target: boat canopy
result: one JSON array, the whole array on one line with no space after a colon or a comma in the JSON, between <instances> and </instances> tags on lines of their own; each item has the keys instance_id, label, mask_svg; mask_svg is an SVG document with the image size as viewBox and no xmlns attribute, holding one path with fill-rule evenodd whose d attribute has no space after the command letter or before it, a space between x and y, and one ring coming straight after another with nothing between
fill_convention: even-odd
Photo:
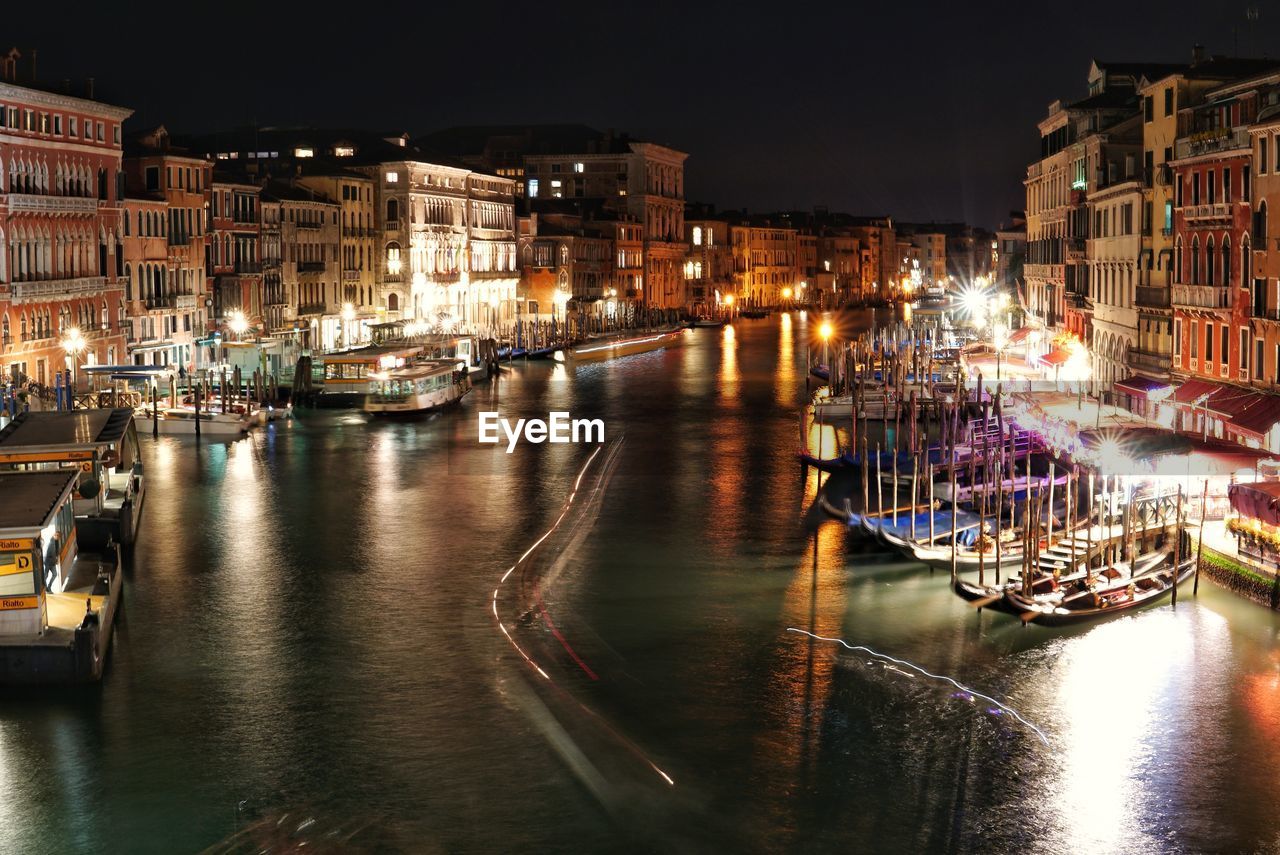
<instances>
[{"instance_id":1,"label":"boat canopy","mask_svg":"<svg viewBox=\"0 0 1280 855\"><path fill-rule=\"evenodd\" d=\"M1280 525L1280 482L1236 483L1228 487L1228 496L1232 508L1243 516L1261 521L1273 526Z\"/></svg>"}]
</instances>

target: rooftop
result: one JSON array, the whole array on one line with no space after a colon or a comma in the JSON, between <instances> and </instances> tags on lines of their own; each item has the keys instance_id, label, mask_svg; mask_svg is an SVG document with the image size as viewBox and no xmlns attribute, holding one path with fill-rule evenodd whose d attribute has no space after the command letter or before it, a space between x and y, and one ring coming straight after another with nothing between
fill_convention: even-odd
<instances>
[{"instance_id":1,"label":"rooftop","mask_svg":"<svg viewBox=\"0 0 1280 855\"><path fill-rule=\"evenodd\" d=\"M74 484L78 476L78 469L60 469L35 472L0 472L0 531L11 529L39 529L45 527L65 494Z\"/></svg>"},{"instance_id":2,"label":"rooftop","mask_svg":"<svg viewBox=\"0 0 1280 855\"><path fill-rule=\"evenodd\" d=\"M0 452L57 446L91 446L118 443L123 439L133 419L133 411L129 408L80 410L69 412L28 412L20 414L0 431Z\"/></svg>"}]
</instances>

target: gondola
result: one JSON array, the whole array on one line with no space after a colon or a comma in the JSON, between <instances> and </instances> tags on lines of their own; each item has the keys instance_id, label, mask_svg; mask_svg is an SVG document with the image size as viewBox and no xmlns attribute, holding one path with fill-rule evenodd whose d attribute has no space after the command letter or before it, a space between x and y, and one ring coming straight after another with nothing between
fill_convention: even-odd
<instances>
[{"instance_id":1,"label":"gondola","mask_svg":"<svg viewBox=\"0 0 1280 855\"><path fill-rule=\"evenodd\" d=\"M1050 602L1027 599L1019 591L1006 590L1005 597L1010 609L1026 623L1032 622L1047 626L1068 626L1134 610L1158 602L1172 594L1174 575L1172 566L1160 566L1170 554L1161 553L1157 564L1131 576L1120 576L1104 584L1087 587L1077 584L1064 589L1061 596ZM1184 584L1195 572L1194 556L1183 560L1178 570L1178 584ZM1134 571L1140 571L1141 564Z\"/></svg>"}]
</instances>

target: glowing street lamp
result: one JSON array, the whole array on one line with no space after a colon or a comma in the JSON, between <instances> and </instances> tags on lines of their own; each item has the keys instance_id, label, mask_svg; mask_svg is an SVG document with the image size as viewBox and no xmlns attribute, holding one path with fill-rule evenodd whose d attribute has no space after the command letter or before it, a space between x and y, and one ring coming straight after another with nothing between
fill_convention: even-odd
<instances>
[{"instance_id":1,"label":"glowing street lamp","mask_svg":"<svg viewBox=\"0 0 1280 855\"><path fill-rule=\"evenodd\" d=\"M242 311L237 309L231 313L228 322L228 328L236 335L237 339L248 329L248 323Z\"/></svg>"},{"instance_id":2,"label":"glowing street lamp","mask_svg":"<svg viewBox=\"0 0 1280 855\"><path fill-rule=\"evenodd\" d=\"M782 295L783 299L789 301L792 296L792 289L789 287L784 287L782 290Z\"/></svg>"},{"instance_id":3,"label":"glowing street lamp","mask_svg":"<svg viewBox=\"0 0 1280 855\"><path fill-rule=\"evenodd\" d=\"M67 352L71 365L72 377L71 381L73 390L77 384L78 374L78 355L84 350L87 345L78 327L71 327L66 332L61 346Z\"/></svg>"}]
</instances>

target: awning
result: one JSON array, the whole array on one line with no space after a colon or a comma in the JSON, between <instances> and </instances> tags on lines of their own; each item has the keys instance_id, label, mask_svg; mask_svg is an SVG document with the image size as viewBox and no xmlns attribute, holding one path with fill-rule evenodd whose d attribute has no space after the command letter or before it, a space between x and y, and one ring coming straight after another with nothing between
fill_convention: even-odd
<instances>
[{"instance_id":1,"label":"awning","mask_svg":"<svg viewBox=\"0 0 1280 855\"><path fill-rule=\"evenodd\" d=\"M1030 335L1034 328L1025 326L1009 334L1006 342L1008 346L1020 343L1027 339Z\"/></svg>"},{"instance_id":2,"label":"awning","mask_svg":"<svg viewBox=\"0 0 1280 855\"><path fill-rule=\"evenodd\" d=\"M1261 441L1280 420L1280 396L1272 395L1260 395L1261 400L1256 402L1241 414L1232 417L1227 425L1228 430Z\"/></svg>"},{"instance_id":3,"label":"awning","mask_svg":"<svg viewBox=\"0 0 1280 855\"><path fill-rule=\"evenodd\" d=\"M1058 367L1066 363L1071 357L1070 351L1060 348L1056 348L1038 358L1039 362L1047 366L1054 367Z\"/></svg>"},{"instance_id":4,"label":"awning","mask_svg":"<svg viewBox=\"0 0 1280 855\"><path fill-rule=\"evenodd\" d=\"M1170 389L1173 384L1168 381L1161 381L1137 375L1132 375L1122 380L1117 381L1114 385L1117 390L1136 397L1145 398L1152 392Z\"/></svg>"},{"instance_id":5,"label":"awning","mask_svg":"<svg viewBox=\"0 0 1280 855\"><path fill-rule=\"evenodd\" d=\"M1265 396L1256 392L1228 386L1219 386L1206 402L1207 409L1229 420L1241 415L1256 404L1264 400Z\"/></svg>"},{"instance_id":6,"label":"awning","mask_svg":"<svg viewBox=\"0 0 1280 855\"><path fill-rule=\"evenodd\" d=\"M1191 379L1184 382L1175 390L1171 396L1176 404L1189 405L1201 398L1205 398L1219 388L1219 384L1203 380Z\"/></svg>"},{"instance_id":7,"label":"awning","mask_svg":"<svg viewBox=\"0 0 1280 855\"><path fill-rule=\"evenodd\" d=\"M1243 516L1259 520L1270 525L1280 525L1280 482L1260 482L1247 484L1233 484L1228 487L1228 496L1232 508Z\"/></svg>"}]
</instances>

